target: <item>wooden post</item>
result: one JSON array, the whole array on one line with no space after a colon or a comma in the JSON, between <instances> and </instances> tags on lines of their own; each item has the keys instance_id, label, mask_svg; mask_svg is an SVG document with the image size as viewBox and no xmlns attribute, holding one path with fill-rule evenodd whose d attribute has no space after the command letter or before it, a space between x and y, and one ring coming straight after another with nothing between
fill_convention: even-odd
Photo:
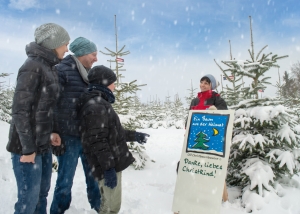
<instances>
[{"instance_id":1,"label":"wooden post","mask_svg":"<svg viewBox=\"0 0 300 214\"><path fill-rule=\"evenodd\" d=\"M224 183L223 196L222 195L223 202L229 201L228 200L228 194L227 189L226 182Z\"/></svg>"}]
</instances>

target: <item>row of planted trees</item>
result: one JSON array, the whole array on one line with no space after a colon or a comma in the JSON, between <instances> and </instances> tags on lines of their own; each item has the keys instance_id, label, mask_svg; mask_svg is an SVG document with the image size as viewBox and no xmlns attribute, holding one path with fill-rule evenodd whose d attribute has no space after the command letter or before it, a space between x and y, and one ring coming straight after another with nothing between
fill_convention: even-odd
<instances>
[{"instance_id":1,"label":"row of planted trees","mask_svg":"<svg viewBox=\"0 0 300 214\"><path fill-rule=\"evenodd\" d=\"M299 141L300 139L299 118L296 113L299 105L299 98L292 93L295 90L292 78L289 78L286 71L282 83L278 80L277 87L277 97L273 98L258 98L258 90L264 90L270 83L270 77L266 76L266 72L275 67L279 67L278 60L288 57L271 53L264 53L267 47L267 45L255 54L254 44L253 39L251 17L250 18L251 47L248 51L250 56L247 60L237 60L232 57L231 47L230 50L230 60L226 60L222 61L222 66L215 61L217 65L231 83L231 87L227 85L225 89L221 93L231 109L235 110L235 117L227 179L227 183L232 186L238 186L241 190L240 199L248 212L262 208L264 201L264 197L270 194L280 194L282 184L285 184L291 181L293 175L298 174L300 167L300 158ZM140 104L138 98L133 95L119 98L120 102L114 106L123 117L124 125L131 129L140 128L156 128L160 126L167 128L182 128L186 117L188 110L184 108L179 98L175 98L172 104L168 98L162 103L154 101L147 104ZM129 145L139 158L136 168L143 167L147 156L142 148L132 142ZM191 95L186 98L188 103L196 94L191 87ZM244 80L251 80L251 85L245 87ZM127 100L126 104L122 103L122 100ZM233 80L228 77L233 75ZM140 87L134 87L137 91ZM132 101L130 106L128 100ZM126 106L130 107L126 111Z\"/></svg>"},{"instance_id":2,"label":"row of planted trees","mask_svg":"<svg viewBox=\"0 0 300 214\"><path fill-rule=\"evenodd\" d=\"M291 183L292 176L298 173L300 168L300 138L299 117L298 112L300 104L300 62L292 67L293 76L285 72L282 79L276 83L277 93L277 98L258 98L258 91L266 88L271 83L265 73L274 67L279 67L277 61L287 57L265 52L267 45L255 54L252 32L252 25L250 16L251 47L248 51L250 56L247 60L237 60L233 57L230 47L230 60L221 61L222 66L215 61L217 65L231 84L231 86L226 85L225 89L221 92L222 96L226 101L230 109L235 110L235 117L230 156L228 168L227 183L232 186L238 186L241 190L240 198L247 211L254 211L261 208L264 202L263 198L270 194L280 194L282 184ZM129 51L124 51L125 45L118 51L116 38L116 51L112 51L107 48L108 53L102 53L115 57L111 62L116 62L116 71L118 78L116 90L116 102L113 106L120 116L124 126L129 129L146 128L183 128L191 99L196 96L195 90L192 86L184 103L177 95L172 99L168 96L164 101L154 100L146 104L141 103L139 99L135 94L143 85L136 85L136 80L126 83L119 81L122 76L118 71L123 67L118 63L120 56L129 54ZM13 91L0 89L0 120L10 121L10 110ZM145 166L146 160L150 160L145 151L145 147L132 142L128 144L136 159L134 165L137 170ZM251 82L250 86L245 87L244 82L247 78ZM4 77L8 74L2 74L0 77ZM228 78L233 75L233 79Z\"/></svg>"}]
</instances>

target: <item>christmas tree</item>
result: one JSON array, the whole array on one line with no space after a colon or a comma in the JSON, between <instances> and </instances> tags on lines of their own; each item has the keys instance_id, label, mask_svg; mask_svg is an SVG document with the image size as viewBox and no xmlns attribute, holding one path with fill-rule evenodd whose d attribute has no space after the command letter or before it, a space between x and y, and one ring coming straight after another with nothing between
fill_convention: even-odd
<instances>
[{"instance_id":1,"label":"christmas tree","mask_svg":"<svg viewBox=\"0 0 300 214\"><path fill-rule=\"evenodd\" d=\"M292 78L294 81L294 91L292 92L295 96L296 97L300 97L300 61L296 62L298 63L295 63L291 66Z\"/></svg>"},{"instance_id":2,"label":"christmas tree","mask_svg":"<svg viewBox=\"0 0 300 214\"><path fill-rule=\"evenodd\" d=\"M204 143L209 142L209 139L207 139L207 134L203 133L205 132L200 132L195 135L198 137L194 140L196 143L197 144L193 145L193 148L202 149L202 150L206 150L210 147Z\"/></svg>"},{"instance_id":3,"label":"christmas tree","mask_svg":"<svg viewBox=\"0 0 300 214\"><path fill-rule=\"evenodd\" d=\"M287 57L287 56L280 57L271 53L266 54L262 54L263 50L268 46L263 47L255 57L254 52L254 46L252 34L251 16L250 18L251 48L249 51L250 59L246 60L228 60L223 62L236 67L236 75L251 79L252 83L250 87L241 88L246 97L253 97L253 99L247 99L240 101L238 105L232 107L235 111L235 115L233 131L233 135L228 168L227 183L233 186L237 186L241 188L241 196L242 202L248 212L256 211L257 207L256 203L257 199L264 201L264 197L269 194L276 194L276 188L280 186L281 181L291 177L299 171L300 164L299 159L299 137L296 127L297 123L291 110L284 106L282 100L275 98L266 98L258 99L258 90L266 88L269 82L270 77L264 77L265 73L273 67L279 67L277 60Z\"/></svg>"},{"instance_id":4,"label":"christmas tree","mask_svg":"<svg viewBox=\"0 0 300 214\"><path fill-rule=\"evenodd\" d=\"M118 51L118 41L116 23L116 14L115 16L115 24L116 46L116 50L114 51L109 49L105 47L108 52L104 52L100 51L102 54L110 56L115 58L112 60L107 60L111 63L115 63L115 69L111 69L116 72L117 80L115 84L116 85L114 94L115 96L115 102L113 105L114 110L117 112L120 117L122 125L127 129L136 129L138 126L137 120L134 116L129 118L127 116L134 100L137 91L142 89L139 88L146 85L138 85L136 80L124 83L121 79L124 77L120 72L126 70L122 67L125 60L122 57L129 54L129 51L124 51L125 45ZM135 164L134 162L135 169L142 169L145 164L145 162L148 158L145 152L145 147L141 146L141 145L134 142L127 142L129 149L133 154L135 153L139 154L135 156Z\"/></svg>"},{"instance_id":5,"label":"christmas tree","mask_svg":"<svg viewBox=\"0 0 300 214\"><path fill-rule=\"evenodd\" d=\"M179 129L184 127L185 122L186 112L184 108L183 104L178 94L176 94L174 98L174 100L173 104L171 108L171 114L172 118L174 121L174 125L176 129Z\"/></svg>"},{"instance_id":6,"label":"christmas tree","mask_svg":"<svg viewBox=\"0 0 300 214\"><path fill-rule=\"evenodd\" d=\"M234 60L236 59L232 57L232 52L230 40L229 39L230 55L230 63L228 62L222 61L223 64L227 66L227 67L228 68L224 69L218 64L216 60L214 60L217 65L223 73L224 82L225 81L227 81L232 84L232 88L226 84L226 86L224 90L222 78L221 79L222 90L220 94L221 94L222 98L224 98L228 106L237 105L241 100L245 99L245 95L242 90L242 88L244 85L243 79L243 75L239 75L238 70L239 72L239 68L237 64Z\"/></svg>"},{"instance_id":7,"label":"christmas tree","mask_svg":"<svg viewBox=\"0 0 300 214\"><path fill-rule=\"evenodd\" d=\"M195 88L193 87L192 80L191 81L191 87L190 89L186 89L189 91L188 96L185 97L186 102L186 106L187 106L185 109L186 114L184 118L185 121L187 121L187 118L189 113L190 107L192 100L198 95L196 94L197 88Z\"/></svg>"},{"instance_id":8,"label":"christmas tree","mask_svg":"<svg viewBox=\"0 0 300 214\"><path fill-rule=\"evenodd\" d=\"M267 71L274 67L280 67L277 63L278 60L288 57L287 55L283 56L278 56L277 54L273 55L272 52L265 54L263 52L269 45L264 46L258 53L255 57L253 38L252 33L252 29L251 16L250 18L251 47L251 49L247 49L250 55L250 59L244 60L235 60L237 59L229 60L225 60L221 62L229 66L230 66L230 71L236 71L235 79L236 77L250 78L253 81L249 87L243 87L242 90L244 97L251 98L253 97L257 99L259 90L264 90L267 86L265 85L272 84L268 80L272 77L264 77ZM226 71L228 70L223 70Z\"/></svg>"},{"instance_id":9,"label":"christmas tree","mask_svg":"<svg viewBox=\"0 0 300 214\"><path fill-rule=\"evenodd\" d=\"M9 122L11 119L11 110L13 97L14 93L14 89L9 87L3 86L2 85L1 81L0 84L0 120L5 122ZM4 78L5 77L10 75L6 73L2 73L1 72L0 77Z\"/></svg>"}]
</instances>

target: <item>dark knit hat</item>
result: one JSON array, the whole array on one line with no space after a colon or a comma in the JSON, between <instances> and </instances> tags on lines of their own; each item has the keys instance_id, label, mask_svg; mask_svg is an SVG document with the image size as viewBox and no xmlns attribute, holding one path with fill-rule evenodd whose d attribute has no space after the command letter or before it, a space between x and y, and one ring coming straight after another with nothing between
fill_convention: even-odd
<instances>
[{"instance_id":1,"label":"dark knit hat","mask_svg":"<svg viewBox=\"0 0 300 214\"><path fill-rule=\"evenodd\" d=\"M69 49L78 57L86 55L97 51L97 48L95 44L91 41L83 37L78 37L71 43Z\"/></svg>"},{"instance_id":2,"label":"dark knit hat","mask_svg":"<svg viewBox=\"0 0 300 214\"><path fill-rule=\"evenodd\" d=\"M90 84L96 84L106 86L106 87L110 85L116 81L117 79L116 74L109 68L102 65L98 66L96 66L91 69L88 73L88 79Z\"/></svg>"},{"instance_id":3,"label":"dark knit hat","mask_svg":"<svg viewBox=\"0 0 300 214\"><path fill-rule=\"evenodd\" d=\"M70 40L69 34L68 33L64 28L54 23L46 23L37 28L36 29L34 34L36 43L40 45L49 49L55 49L63 45L67 44Z\"/></svg>"}]
</instances>

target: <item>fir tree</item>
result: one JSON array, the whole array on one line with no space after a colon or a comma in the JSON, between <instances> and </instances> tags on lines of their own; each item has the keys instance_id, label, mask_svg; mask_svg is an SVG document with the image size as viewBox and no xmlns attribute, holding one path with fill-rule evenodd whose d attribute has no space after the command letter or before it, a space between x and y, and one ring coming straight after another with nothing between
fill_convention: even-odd
<instances>
[{"instance_id":1,"label":"fir tree","mask_svg":"<svg viewBox=\"0 0 300 214\"><path fill-rule=\"evenodd\" d=\"M291 67L292 75L292 79L294 79L294 89L293 93L295 96L296 97L300 97L300 61L297 61L297 63L294 63Z\"/></svg>"},{"instance_id":2,"label":"fir tree","mask_svg":"<svg viewBox=\"0 0 300 214\"><path fill-rule=\"evenodd\" d=\"M255 200L260 197L262 201L266 191L276 194L276 190L274 188L280 180L290 177L299 172L300 163L298 158L300 153L299 150L299 136L296 132L296 128L297 123L295 120L291 110L283 106L284 102L282 100L265 98L258 100L257 91L266 87L267 81L271 77L264 77L265 73L272 67L279 67L276 63L278 59L283 58L287 56L279 57L270 53L262 55L262 51L268 46L265 46L255 57L252 33L251 17L250 20L251 44L250 60L236 60L226 61L226 63L238 66L237 71L237 75L252 79L251 87L246 88L242 88L244 95L250 95L255 97L255 99L246 99L242 101L237 105L232 108L235 109L235 115L233 131L233 135L228 168L227 181L230 185L242 187L242 202L249 212L256 209Z\"/></svg>"},{"instance_id":3,"label":"fir tree","mask_svg":"<svg viewBox=\"0 0 300 214\"><path fill-rule=\"evenodd\" d=\"M196 91L197 93L197 88L194 88L192 83L192 79L191 81L191 87L190 89L186 89L189 91L188 96L185 97L186 102L186 106L188 107L185 108L186 114L185 118L184 118L186 122L189 112L191 103L193 99L197 96Z\"/></svg>"},{"instance_id":4,"label":"fir tree","mask_svg":"<svg viewBox=\"0 0 300 214\"><path fill-rule=\"evenodd\" d=\"M6 122L10 122L11 118L11 110L13 97L14 93L14 89L9 87L1 86L1 81L0 83L0 120ZM2 78L9 76L9 74L7 73L2 73L1 72L0 77L4 77Z\"/></svg>"},{"instance_id":5,"label":"fir tree","mask_svg":"<svg viewBox=\"0 0 300 214\"><path fill-rule=\"evenodd\" d=\"M123 65L124 59L120 57L122 57L129 54L131 52L125 50L125 45L118 51L118 41L116 23L116 14L115 17L115 27L116 43L116 47L115 52L105 47L108 52L104 52L100 51L102 53L109 56L114 57L114 59L108 61L115 63L115 69L111 69L116 72L117 79L115 91L114 93L115 97L115 102L113 105L114 110L118 113L121 119L122 125L127 129L135 129L138 125L136 118L128 118L127 123L122 121L122 118L128 115L131 105L134 100L135 95L138 90L141 90L140 87L146 84L138 85L136 80L124 83L121 80L122 76L121 71L126 71L123 69ZM136 163L140 161L143 163L143 160L147 160L147 156L143 149L141 145L134 142L128 143L129 149L132 153L137 153L140 155L136 156L135 169L142 169L143 164Z\"/></svg>"},{"instance_id":6,"label":"fir tree","mask_svg":"<svg viewBox=\"0 0 300 214\"><path fill-rule=\"evenodd\" d=\"M127 70L123 68L123 65L124 59L119 57L127 56L126 55L130 54L130 51L125 51L125 44L119 51L118 48L118 40L116 26L116 14L115 17L115 24L116 46L116 51L109 50L106 46L105 49L109 52L104 52L100 51L102 54L110 56L115 58L112 60L107 60L111 63L115 63L115 68L111 70L116 71L117 80L115 84L116 86L114 94L115 94L115 102L113 105L114 108L117 113L123 115L127 115L129 110L130 105L135 95L138 90L142 90L139 88L146 85L145 84L139 85L136 84L137 80L129 81L131 82L122 83L121 79L125 77L119 72Z\"/></svg>"},{"instance_id":7,"label":"fir tree","mask_svg":"<svg viewBox=\"0 0 300 214\"><path fill-rule=\"evenodd\" d=\"M276 99L263 98L265 99L258 99L246 100L240 103L236 108L234 124L232 144L231 148L228 168L227 181L230 185L242 187L242 201L248 211L255 209L255 206L253 198L258 197L263 198L265 190L275 193L274 185L287 177L291 177L299 172L300 163L299 160L299 141L300 137L296 132L295 128L297 123L294 119L293 112L287 108L283 106L283 102Z\"/></svg>"},{"instance_id":8,"label":"fir tree","mask_svg":"<svg viewBox=\"0 0 300 214\"><path fill-rule=\"evenodd\" d=\"M283 94L283 89L284 85L281 81L280 75L279 72L279 68L278 71L278 76L279 80L275 82L277 83L274 85L277 89L276 94L279 100L280 100L284 99Z\"/></svg>"},{"instance_id":9,"label":"fir tree","mask_svg":"<svg viewBox=\"0 0 300 214\"><path fill-rule=\"evenodd\" d=\"M285 106L290 107L288 108L292 109L298 123L300 123L300 98L298 95L297 80L298 82L297 77L296 70L294 70L294 71L291 76L286 70L284 73L283 78L283 82L281 85L281 87L279 86L280 84L276 84L278 92L281 90L281 96L279 96L279 99L283 101ZM294 67L294 69L295 69L294 65L293 64L292 68Z\"/></svg>"},{"instance_id":10,"label":"fir tree","mask_svg":"<svg viewBox=\"0 0 300 214\"><path fill-rule=\"evenodd\" d=\"M186 103L188 106L186 109L187 111L187 114L190 109L190 106L191 102L196 96L197 88L194 88L192 83L192 79L191 81L191 87L190 89L186 89L189 91L188 96L185 97Z\"/></svg>"},{"instance_id":11,"label":"fir tree","mask_svg":"<svg viewBox=\"0 0 300 214\"><path fill-rule=\"evenodd\" d=\"M196 144L192 146L194 147L192 148L198 148L204 150L206 150L210 147L204 143L209 142L209 140L207 138L207 134L203 133L204 132L200 132L196 134L197 138L195 140Z\"/></svg>"},{"instance_id":12,"label":"fir tree","mask_svg":"<svg viewBox=\"0 0 300 214\"><path fill-rule=\"evenodd\" d=\"M243 76L238 74L239 67L234 58L232 58L232 52L230 40L229 39L230 55L230 60L232 61L228 62L222 61L223 64L227 66L227 67L228 68L224 69L214 60L217 65L223 73L223 75L228 82L232 84L232 88L227 85L227 83L224 91L223 84L222 82L222 90L221 95L225 100L228 106L236 105L242 100L245 98L245 95L242 90L241 90L244 85L243 78ZM223 83L222 79L221 80Z\"/></svg>"},{"instance_id":13,"label":"fir tree","mask_svg":"<svg viewBox=\"0 0 300 214\"><path fill-rule=\"evenodd\" d=\"M296 89L296 81L292 78L290 76L288 72L286 71L285 70L283 77L283 81L284 83L282 87L282 96L285 97L291 97L295 98L296 97L296 93L297 93L295 89Z\"/></svg>"},{"instance_id":14,"label":"fir tree","mask_svg":"<svg viewBox=\"0 0 300 214\"><path fill-rule=\"evenodd\" d=\"M274 67L280 67L277 63L278 60L288 57L287 55L284 56L272 55L272 52L265 54L263 52L269 45L264 46L258 53L255 57L253 40L252 31L252 27L251 16L250 19L251 46L251 49L247 49L250 55L250 59L244 60L225 60L221 62L229 66L230 66L229 70L235 71L236 68L236 73L235 78L240 76L252 79L252 84L248 87L243 87L243 93L246 98L250 98L254 96L254 98L258 99L258 90L264 90L267 86L265 85L272 84L268 80L272 77L264 77L265 73L269 70Z\"/></svg>"},{"instance_id":15,"label":"fir tree","mask_svg":"<svg viewBox=\"0 0 300 214\"><path fill-rule=\"evenodd\" d=\"M150 101L146 111L147 111L148 117L148 127L156 129L161 126L166 128L165 117L166 115L164 111L163 113L164 107L160 100L156 98L156 99Z\"/></svg>"},{"instance_id":16,"label":"fir tree","mask_svg":"<svg viewBox=\"0 0 300 214\"><path fill-rule=\"evenodd\" d=\"M144 113L143 115L143 110L142 105L140 101L140 100L136 94L133 98L133 101L130 106L129 113L128 113L130 116L127 122L123 123L124 127L125 127L130 130L135 130L140 128L144 128L143 127L141 123L141 122L145 117Z\"/></svg>"},{"instance_id":17,"label":"fir tree","mask_svg":"<svg viewBox=\"0 0 300 214\"><path fill-rule=\"evenodd\" d=\"M146 160L147 161L151 160L149 161L155 162L154 160L150 159L146 152L145 146L140 144L136 142L130 142L129 144L128 142L128 147L132 154L135 159L133 165L136 170L140 170L144 168L146 164Z\"/></svg>"},{"instance_id":18,"label":"fir tree","mask_svg":"<svg viewBox=\"0 0 300 214\"><path fill-rule=\"evenodd\" d=\"M114 109L118 114L123 115L127 115L131 106L134 101L135 95L137 91L141 90L140 87L145 85L137 85L136 82L138 80L135 80L128 83L122 83L120 82L116 84L115 93L114 91L115 97L115 102L113 105Z\"/></svg>"},{"instance_id":19,"label":"fir tree","mask_svg":"<svg viewBox=\"0 0 300 214\"><path fill-rule=\"evenodd\" d=\"M185 118L186 116L186 112L184 108L183 104L178 94L177 93L174 97L174 101L172 106L171 109L171 114L172 118L174 121L175 128L179 129L184 127Z\"/></svg>"},{"instance_id":20,"label":"fir tree","mask_svg":"<svg viewBox=\"0 0 300 214\"><path fill-rule=\"evenodd\" d=\"M174 119L173 121L172 114L172 103L171 98L168 94L165 98L165 100L161 109L162 113L161 111L160 115L163 116L163 119L165 123L161 124L165 127L163 128L169 128L175 126Z\"/></svg>"}]
</instances>

